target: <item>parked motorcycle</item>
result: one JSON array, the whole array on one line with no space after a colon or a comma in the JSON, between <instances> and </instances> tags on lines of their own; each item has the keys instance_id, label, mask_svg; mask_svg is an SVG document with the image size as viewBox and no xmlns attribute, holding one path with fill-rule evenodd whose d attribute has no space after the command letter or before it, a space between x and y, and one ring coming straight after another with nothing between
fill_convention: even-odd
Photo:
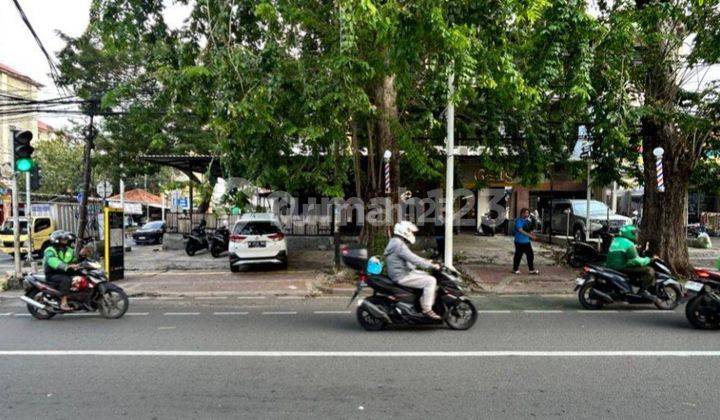
<instances>
[{"instance_id":1,"label":"parked motorcycle","mask_svg":"<svg viewBox=\"0 0 720 420\"><path fill-rule=\"evenodd\" d=\"M687 294L690 298L686 306L685 311L686 317L692 326L699 329L714 330L720 329L720 272L714 270L700 269L695 269L695 275L696 277L694 281L688 281L685 286Z\"/></svg>"},{"instance_id":2,"label":"parked motorcycle","mask_svg":"<svg viewBox=\"0 0 720 420\"><path fill-rule=\"evenodd\" d=\"M106 274L99 263L88 260L79 263L78 275L74 277L67 304L73 309L69 312L93 312L98 311L104 318L113 319L122 317L128 309L129 301L125 292L118 286L109 282ZM19 298L27 304L27 308L30 314L37 319L46 320L51 318L58 314L69 313L60 309L61 293L46 282L45 275L32 273L26 275L23 280L25 294Z\"/></svg>"},{"instance_id":3,"label":"parked motorcycle","mask_svg":"<svg viewBox=\"0 0 720 420\"><path fill-rule=\"evenodd\" d=\"M594 265L588 265L584 267L583 275L576 279L575 291L578 291L579 301L584 308L592 310L601 309L604 305L616 302L626 302L634 304L654 303L660 310L672 310L680 304L683 296L683 287L673 276L666 263L658 258L652 258L650 265L656 272L656 280L654 287L647 291L651 294L659 298L659 302L654 302L639 293L640 286L635 278L631 278L624 273L605 267Z\"/></svg>"},{"instance_id":4,"label":"parked motorcycle","mask_svg":"<svg viewBox=\"0 0 720 420\"><path fill-rule=\"evenodd\" d=\"M226 226L221 226L213 233L209 237L209 247L211 255L215 258L219 257L228 250L229 240L230 235L229 231Z\"/></svg>"},{"instance_id":5,"label":"parked motorcycle","mask_svg":"<svg viewBox=\"0 0 720 420\"><path fill-rule=\"evenodd\" d=\"M566 263L571 267L576 268L580 268L588 264L599 264L606 260L608 251L614 237L614 235L610 234L607 226L604 226L600 234L601 241L600 245L600 249L593 243L584 242L571 239L568 242L568 247L563 258Z\"/></svg>"},{"instance_id":6,"label":"parked motorcycle","mask_svg":"<svg viewBox=\"0 0 720 420\"><path fill-rule=\"evenodd\" d=\"M342 259L344 264L360 273L356 290L349 304L355 300L363 288L370 287L373 291L372 295L360 301L356 313L357 320L364 329L370 331L382 330L389 324L403 325L426 324L447 324L449 328L456 330L466 330L472 327L477 319L477 311L471 300L467 298L459 284L459 273L450 267L444 266L439 270L433 272L438 286L433 311L443 318L439 321L430 319L422 313L419 302L423 290L400 286L383 274L366 274L368 258L366 249L349 249L345 246L342 250Z\"/></svg>"},{"instance_id":7,"label":"parked motorcycle","mask_svg":"<svg viewBox=\"0 0 720 420\"><path fill-rule=\"evenodd\" d=\"M205 224L201 222L197 227L193 229L189 235L187 236L187 240L185 248L186 254L189 256L194 256L197 251L203 250L209 248L208 236L205 229Z\"/></svg>"}]
</instances>

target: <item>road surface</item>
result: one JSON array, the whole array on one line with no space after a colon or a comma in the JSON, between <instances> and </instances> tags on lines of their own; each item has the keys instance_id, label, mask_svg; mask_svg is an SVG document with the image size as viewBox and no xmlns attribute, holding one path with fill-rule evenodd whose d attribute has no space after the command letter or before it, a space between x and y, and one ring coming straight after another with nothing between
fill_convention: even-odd
<instances>
[{"instance_id":1,"label":"road surface","mask_svg":"<svg viewBox=\"0 0 720 420\"><path fill-rule=\"evenodd\" d=\"M649 307L621 306L601 312L580 311L572 299L534 298L479 298L480 320L473 330L459 333L442 328L396 328L374 334L360 330L344 298L311 299L241 296L213 298L135 299L123 320L104 320L94 315L62 316L50 321L34 321L15 300L0 300L0 418L327 418L519 418L631 418L669 417L716 418L720 405L716 388L720 366L720 336L716 333L690 329L682 312L658 312Z\"/></svg>"}]
</instances>

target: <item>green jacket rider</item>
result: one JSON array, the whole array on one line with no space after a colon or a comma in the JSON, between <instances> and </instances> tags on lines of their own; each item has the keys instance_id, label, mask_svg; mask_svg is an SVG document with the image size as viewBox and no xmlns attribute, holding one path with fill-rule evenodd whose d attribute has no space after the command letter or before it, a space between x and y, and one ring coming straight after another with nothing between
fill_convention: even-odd
<instances>
[{"instance_id":1,"label":"green jacket rider","mask_svg":"<svg viewBox=\"0 0 720 420\"><path fill-rule=\"evenodd\" d=\"M50 239L51 245L47 247L43 253L43 266L46 277L46 281L58 290L61 294L61 300L60 309L66 311L71 310L67 302L67 296L70 290L72 283L72 276L77 268L76 262L78 261L73 248L69 245L72 239L70 232L59 230L52 233Z\"/></svg>"},{"instance_id":2,"label":"green jacket rider","mask_svg":"<svg viewBox=\"0 0 720 420\"><path fill-rule=\"evenodd\" d=\"M639 256L636 248L637 234L637 227L633 225L626 225L619 229L619 236L615 237L612 242L609 249L605 265L609 268L620 271L634 278L638 278L641 283L641 289L640 293L653 300L656 298L645 291L651 288L655 280L655 272L649 265L652 258Z\"/></svg>"}]
</instances>

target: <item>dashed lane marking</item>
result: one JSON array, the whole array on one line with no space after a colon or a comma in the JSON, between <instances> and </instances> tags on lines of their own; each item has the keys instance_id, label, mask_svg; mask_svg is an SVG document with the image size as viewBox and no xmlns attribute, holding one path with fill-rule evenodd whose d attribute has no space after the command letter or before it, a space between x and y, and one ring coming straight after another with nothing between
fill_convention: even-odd
<instances>
[{"instance_id":1,"label":"dashed lane marking","mask_svg":"<svg viewBox=\"0 0 720 420\"><path fill-rule=\"evenodd\" d=\"M509 314L513 312L509 310L479 310L476 312L484 314Z\"/></svg>"},{"instance_id":2,"label":"dashed lane marking","mask_svg":"<svg viewBox=\"0 0 720 420\"><path fill-rule=\"evenodd\" d=\"M563 311L561 310L523 310L524 313L533 314L552 314L563 313Z\"/></svg>"},{"instance_id":3,"label":"dashed lane marking","mask_svg":"<svg viewBox=\"0 0 720 420\"><path fill-rule=\"evenodd\" d=\"M200 315L200 312L167 312L163 314L166 316L193 316Z\"/></svg>"},{"instance_id":4,"label":"dashed lane marking","mask_svg":"<svg viewBox=\"0 0 720 420\"><path fill-rule=\"evenodd\" d=\"M349 314L352 312L350 311L315 311L312 313L317 314Z\"/></svg>"},{"instance_id":5,"label":"dashed lane marking","mask_svg":"<svg viewBox=\"0 0 720 420\"><path fill-rule=\"evenodd\" d=\"M298 313L295 311L270 311L266 312L262 312L262 315L295 315Z\"/></svg>"},{"instance_id":6,"label":"dashed lane marking","mask_svg":"<svg viewBox=\"0 0 720 420\"><path fill-rule=\"evenodd\" d=\"M239 296L235 298L238 299L243 300L254 299L265 299L268 297L264 296Z\"/></svg>"},{"instance_id":7,"label":"dashed lane marking","mask_svg":"<svg viewBox=\"0 0 720 420\"><path fill-rule=\"evenodd\" d=\"M223 316L242 315L247 315L250 313L248 312L235 312L230 311L226 312L214 312L213 315L219 316Z\"/></svg>"},{"instance_id":8,"label":"dashed lane marking","mask_svg":"<svg viewBox=\"0 0 720 420\"><path fill-rule=\"evenodd\" d=\"M306 298L303 296L279 296L275 298L281 300L302 300Z\"/></svg>"},{"instance_id":9,"label":"dashed lane marking","mask_svg":"<svg viewBox=\"0 0 720 420\"><path fill-rule=\"evenodd\" d=\"M199 296L194 298L194 299L199 300L223 300L227 299L227 296Z\"/></svg>"},{"instance_id":10,"label":"dashed lane marking","mask_svg":"<svg viewBox=\"0 0 720 420\"><path fill-rule=\"evenodd\" d=\"M147 316L150 314L147 312L130 312L125 314L127 316Z\"/></svg>"},{"instance_id":11,"label":"dashed lane marking","mask_svg":"<svg viewBox=\"0 0 720 420\"><path fill-rule=\"evenodd\" d=\"M1 318L2 317L6 317L9 316L13 314L12 312L7 312L9 313L0 313Z\"/></svg>"}]
</instances>

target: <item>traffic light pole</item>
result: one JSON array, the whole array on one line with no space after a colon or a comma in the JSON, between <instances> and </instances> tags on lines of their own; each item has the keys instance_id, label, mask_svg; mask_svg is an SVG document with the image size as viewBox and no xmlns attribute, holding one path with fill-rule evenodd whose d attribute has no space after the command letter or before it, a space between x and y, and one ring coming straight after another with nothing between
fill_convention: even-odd
<instances>
[{"instance_id":1,"label":"traffic light pole","mask_svg":"<svg viewBox=\"0 0 720 420\"><path fill-rule=\"evenodd\" d=\"M11 185L12 191L12 204L14 248L14 263L15 279L19 282L22 276L22 271L20 255L20 241L19 243L20 230L18 200L18 194L17 189L18 185L17 178L17 172L15 169L15 163L14 144L15 132L12 132L10 138L10 144L9 148L11 156L10 162L13 164L13 173Z\"/></svg>"},{"instance_id":2,"label":"traffic light pole","mask_svg":"<svg viewBox=\"0 0 720 420\"><path fill-rule=\"evenodd\" d=\"M28 247L27 260L31 267L32 272L36 272L36 268L35 263L33 259L33 240L34 220L32 216L31 197L31 172L26 172L26 196L25 213L27 220L27 227Z\"/></svg>"}]
</instances>

